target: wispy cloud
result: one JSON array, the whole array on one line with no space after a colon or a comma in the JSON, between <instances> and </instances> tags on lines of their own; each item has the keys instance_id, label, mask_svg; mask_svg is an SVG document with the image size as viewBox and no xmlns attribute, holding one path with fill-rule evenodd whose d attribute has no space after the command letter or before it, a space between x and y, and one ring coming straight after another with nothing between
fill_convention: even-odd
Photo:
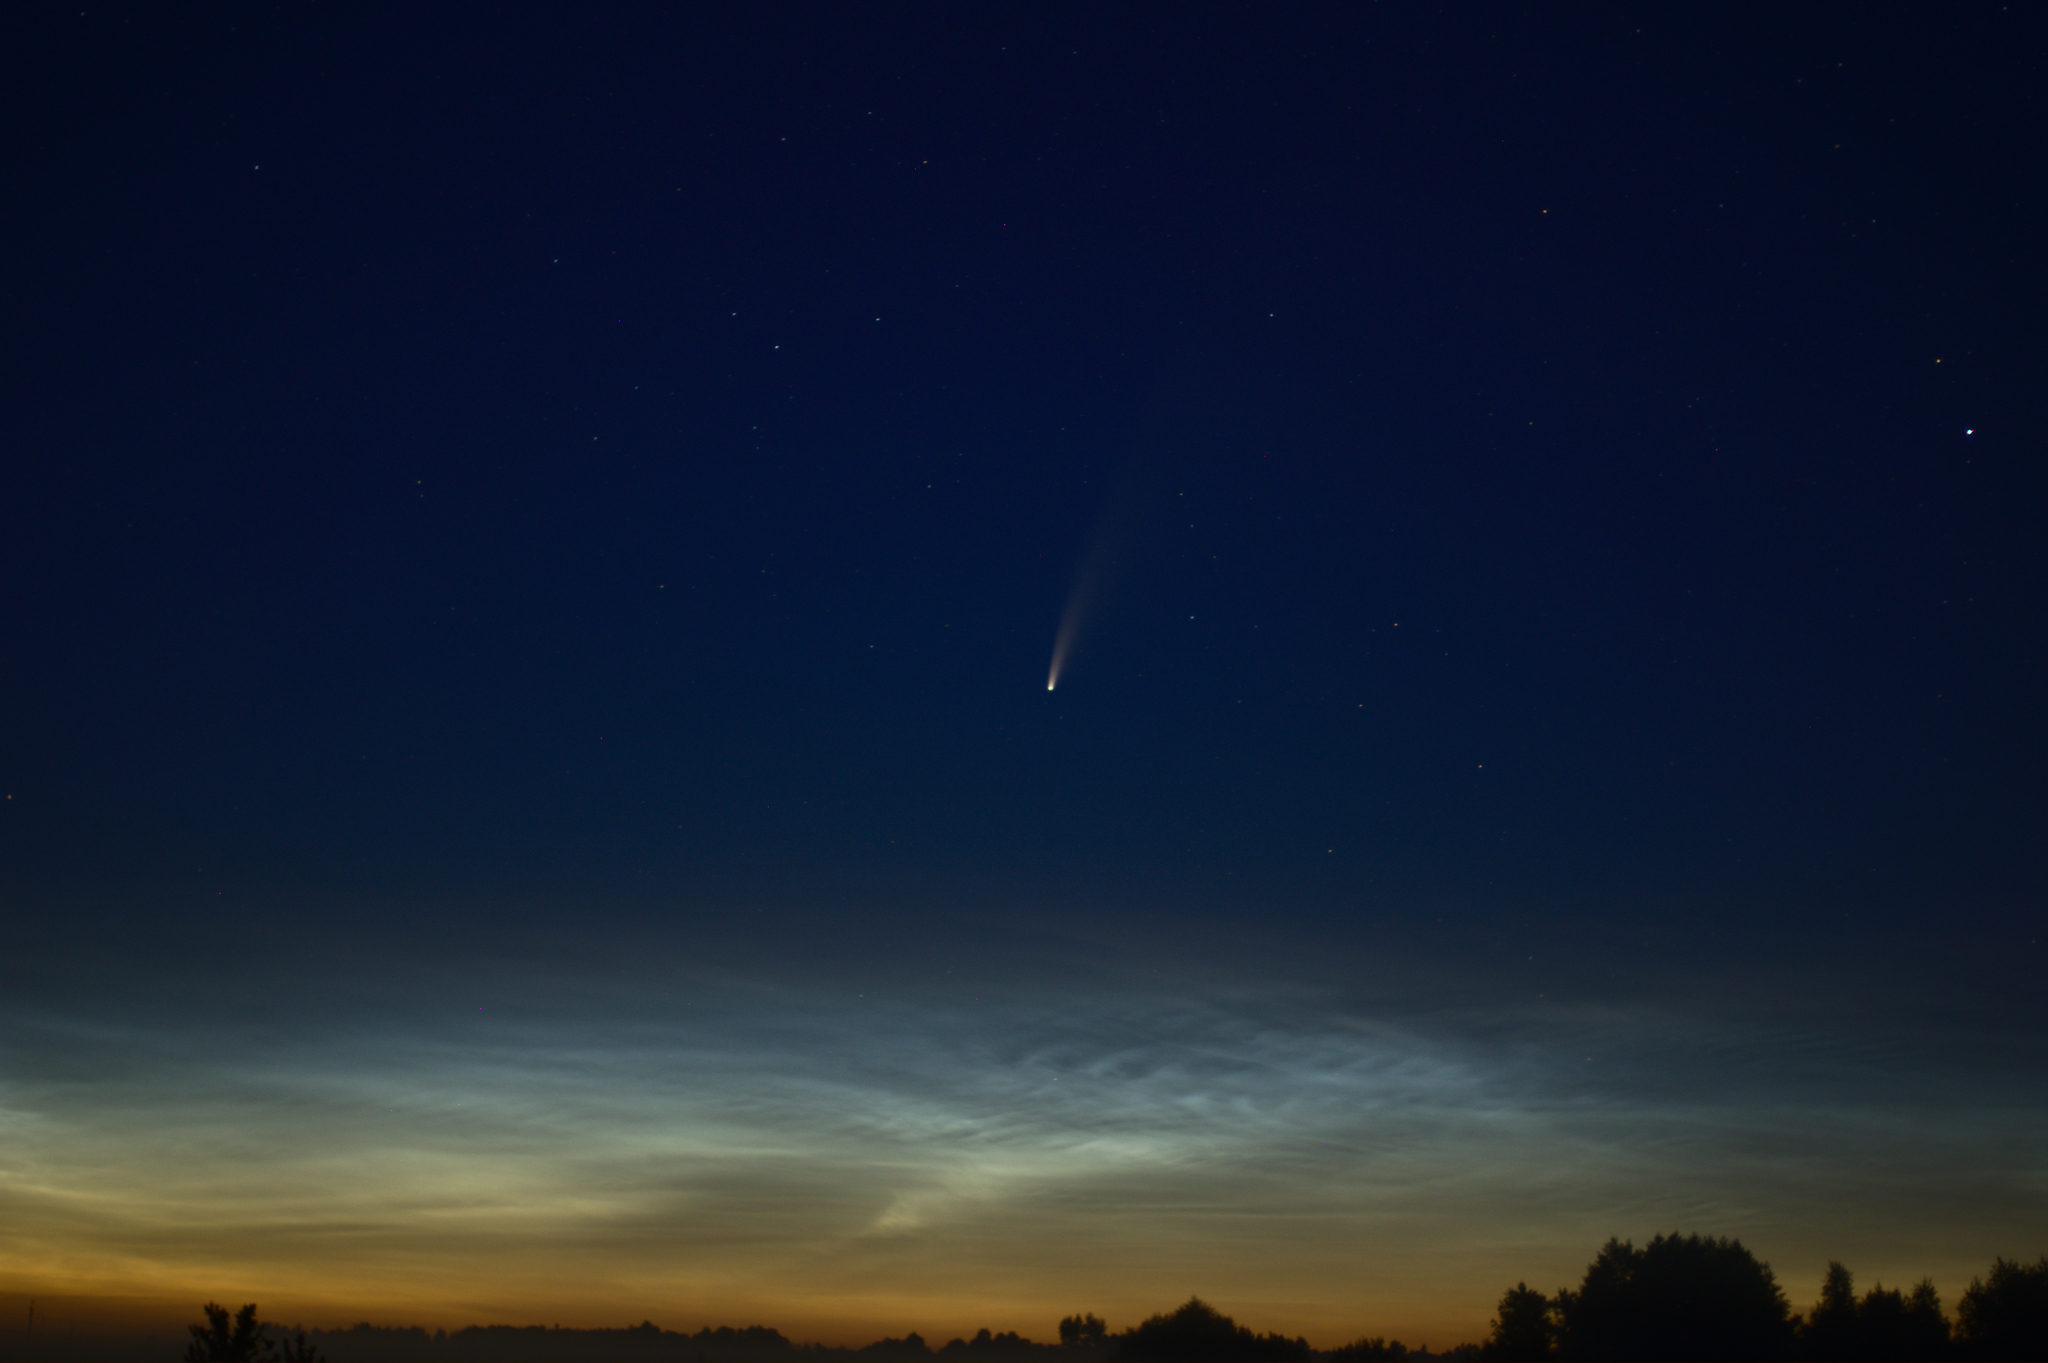
<instances>
[{"instance_id":1,"label":"wispy cloud","mask_svg":"<svg viewBox=\"0 0 2048 1363\"><path fill-rule=\"evenodd\" d=\"M86 1285L232 1278L293 1299L401 1303L440 1315L612 1299L718 1316L717 1302L790 1303L781 1320L889 1317L950 1301L1000 1312L1051 1299L1132 1312L1193 1289L1305 1313L1294 1328L1366 1329L1374 1312L1406 1312L1410 1328L1462 1314L1475 1333L1503 1281L1569 1277L1604 1236L1696 1227L1747 1236L1797 1282L1809 1256L1846 1255L1897 1277L1977 1265L2040 1208L2041 1095L2014 1094L1995 1111L1957 1103L1923 1037L1789 1020L1736 1020L1696 1002L1595 1009L1389 989L1371 1001L1306 981L1217 970L1064 984L990 968L955 989L857 988L605 956L495 964L487 990L456 975L349 967L323 980L321 1006L280 1021L253 1010L167 1026L149 993L42 999L9 1024L0 1112L7 1257ZM1936 1203L1952 1247L1925 1239ZM1921 1255L1894 1267L1884 1244Z\"/></svg>"}]
</instances>

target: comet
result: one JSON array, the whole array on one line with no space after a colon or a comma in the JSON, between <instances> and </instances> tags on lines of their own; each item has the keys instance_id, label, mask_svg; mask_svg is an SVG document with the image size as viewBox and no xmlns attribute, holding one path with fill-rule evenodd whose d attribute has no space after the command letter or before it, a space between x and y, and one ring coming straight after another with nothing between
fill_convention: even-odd
<instances>
[{"instance_id":1,"label":"comet","mask_svg":"<svg viewBox=\"0 0 2048 1363\"><path fill-rule=\"evenodd\" d=\"M1117 475L1113 486L1103 498L1094 529L1081 546L1081 555L1073 567L1073 585L1067 586L1067 606L1059 614L1059 628L1053 632L1053 663L1044 675L1044 690L1054 693L1081 651L1081 634L1103 625L1098 608L1115 596L1139 518L1154 502L1165 503L1165 497L1146 497L1140 494L1158 480L1148 476L1142 481L1128 468Z\"/></svg>"},{"instance_id":2,"label":"comet","mask_svg":"<svg viewBox=\"0 0 2048 1363\"><path fill-rule=\"evenodd\" d=\"M1048 692L1054 691L1070 650L1075 630L1076 610L1070 601L1068 609L1064 614L1055 641L1046 686Z\"/></svg>"},{"instance_id":3,"label":"comet","mask_svg":"<svg viewBox=\"0 0 2048 1363\"><path fill-rule=\"evenodd\" d=\"M1099 571L1099 562L1085 560L1078 574L1061 617L1055 637L1046 688L1048 692L1054 691L1074 648ZM1090 559L1099 559L1100 555L1091 555Z\"/></svg>"}]
</instances>

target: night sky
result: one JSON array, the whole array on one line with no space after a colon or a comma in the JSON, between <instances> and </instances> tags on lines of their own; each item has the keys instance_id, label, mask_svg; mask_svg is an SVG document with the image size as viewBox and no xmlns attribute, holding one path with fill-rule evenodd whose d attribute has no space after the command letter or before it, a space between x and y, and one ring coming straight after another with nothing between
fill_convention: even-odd
<instances>
[{"instance_id":1,"label":"night sky","mask_svg":"<svg viewBox=\"0 0 2048 1363\"><path fill-rule=\"evenodd\" d=\"M828 1343L1009 1328L1043 1340L1073 1311L1125 1326L1198 1293L1258 1330L1446 1345L1480 1336L1503 1288L1571 1284L1603 1240L1684 1230L1741 1237L1805 1307L1830 1257L1892 1285L1932 1275L1950 1306L1973 1273L2048 1249L2043 493L2044 14L2024 7L832 6L358 8L320 4L12 8L0 43L6 139L0 1030L0 1301L248 1301L305 1324L766 1324Z\"/></svg>"}]
</instances>

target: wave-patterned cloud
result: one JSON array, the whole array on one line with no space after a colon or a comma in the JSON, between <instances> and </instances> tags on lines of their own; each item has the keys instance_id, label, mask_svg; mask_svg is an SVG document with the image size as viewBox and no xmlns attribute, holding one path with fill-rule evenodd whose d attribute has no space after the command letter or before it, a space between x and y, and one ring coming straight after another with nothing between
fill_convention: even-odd
<instances>
[{"instance_id":1,"label":"wave-patterned cloud","mask_svg":"<svg viewBox=\"0 0 2048 1363\"><path fill-rule=\"evenodd\" d=\"M949 1328L955 1315L1046 1332L1021 1304L1054 1298L1130 1316L1197 1289L1329 1333L1480 1322L1503 1281L1569 1279L1599 1240L1687 1226L1744 1235L1796 1284L1830 1254L1852 1252L1886 1277L1963 1271L2039 1211L2045 1105L2017 1091L1988 1108L1945 1077L1968 1038L1788 1019L1737 1019L1701 1000L1599 1009L1491 1001L1483 982L1447 995L1434 982L1365 999L1326 985L1222 969L1053 982L989 967L933 991L895 987L867 962L842 974L884 981L850 989L828 977L773 978L654 955L628 962L591 954L495 963L487 992L453 971L339 968L320 981L321 1006L273 1021L252 1010L164 1030L150 996L45 998L9 1022L0 1183L14 1268L60 1262L81 1286L119 1280L193 1291L232 1281L287 1301L396 1303L445 1323L548 1315L574 1301L724 1320L741 1307L795 1327ZM1937 1203L1947 1224L1975 1226L1950 1252L1916 1238Z\"/></svg>"}]
</instances>

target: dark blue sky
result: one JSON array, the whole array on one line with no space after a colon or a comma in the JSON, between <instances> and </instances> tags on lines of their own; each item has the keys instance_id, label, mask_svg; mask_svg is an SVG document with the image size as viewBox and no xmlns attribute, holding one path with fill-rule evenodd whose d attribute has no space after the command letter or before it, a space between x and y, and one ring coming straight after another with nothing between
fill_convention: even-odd
<instances>
[{"instance_id":1,"label":"dark blue sky","mask_svg":"<svg viewBox=\"0 0 2048 1363\"><path fill-rule=\"evenodd\" d=\"M730 1116L664 1155L760 1225L737 1296L562 1287L549 1309L608 1321L741 1299L799 1327L918 1329L936 1301L1043 1338L1067 1309L1161 1307L1198 1287L1260 1328L1382 1328L1388 1314L1475 1337L1503 1283L1579 1263L1602 1238L1679 1228L1745 1235L1801 1295L1826 1258L1897 1243L1896 1278L2040 1251L2005 1231L2040 1219L2041 1058L2041 564L2039 18L1997 7L1557 15L1412 6L369 13L293 4L214 11L28 8L8 21L7 657L0 892L20 927L4 1105L51 1141L177 1186L233 1166L148 1134L186 1120L260 1126L262 1169L382 1169L349 1212L427 1265L396 1287L355 1264L325 1211L281 1255L251 1255L244 1205L222 1191L213 1259L143 1272L163 1209L80 1217L91 1169L20 1192L0 1289L225 1293L221 1276L317 1309L453 1324L517 1314L517 1269L572 1238L670 1262L576 1197L544 1217L519 1189L575 1185L569 1131L677 1130L667 1108L622 1116L548 1087L569 1054L658 1068L671 1043L621 1039L688 978L724 1020L688 1090ZM1269 1212L1311 1185L1246 1182L1277 1137L1229 1117L1305 1103L1334 1131L1381 1130L1335 1080L1384 1029L1370 1074L1416 1076L1447 1127L1400 1126L1450 1170L1550 1169L1543 1206L1435 1217L1403 1308L1203 1268L1062 1279L1007 1177L1057 1196L1186 1170ZM373 1074L496 1123L445 1150L531 1161L463 1206L529 1210L493 1278L402 1192L388 1137L297 1109L249 1071L329 1075L344 1108ZM804 1074L861 979L901 995L872 1044L894 1067L793 1110L745 1097L763 1076ZM1702 1190L1672 1206L1516 1125L1554 1099L1628 1150L1623 1117L1689 1132L1642 1186ZM1131 1145L1071 1117L1003 1128L1026 1092L960 1078L1057 1052L1119 1097ZM774 1220L795 1184L718 1163L772 1128L843 1173L813 1219ZM1314 1179L1362 1199L1309 1244L1373 1240L1373 1188L1410 1179L1383 1149ZM1197 1229L1167 1195L1119 1215L1129 1261L1163 1264ZM878 1265L868 1286L802 1294L786 1254L814 1240ZM921 1139L951 1122L1012 1132L930 1187ZM426 1055L452 993L523 1028ZM1632 1081L1548 1069L1586 1033L1629 1040ZM235 1013L274 988L335 1032L246 1031ZM50 1060L145 1037L186 1057L140 1071ZM974 1221L1026 1248L975 1277L946 1236ZM1905 1203L1812 1192L1843 1161ZM1067 610L1078 646L1049 694L1047 661ZM942 1260L964 1274L927 1300L903 1285ZM1815 1145L1815 1103L1861 1134Z\"/></svg>"}]
</instances>

